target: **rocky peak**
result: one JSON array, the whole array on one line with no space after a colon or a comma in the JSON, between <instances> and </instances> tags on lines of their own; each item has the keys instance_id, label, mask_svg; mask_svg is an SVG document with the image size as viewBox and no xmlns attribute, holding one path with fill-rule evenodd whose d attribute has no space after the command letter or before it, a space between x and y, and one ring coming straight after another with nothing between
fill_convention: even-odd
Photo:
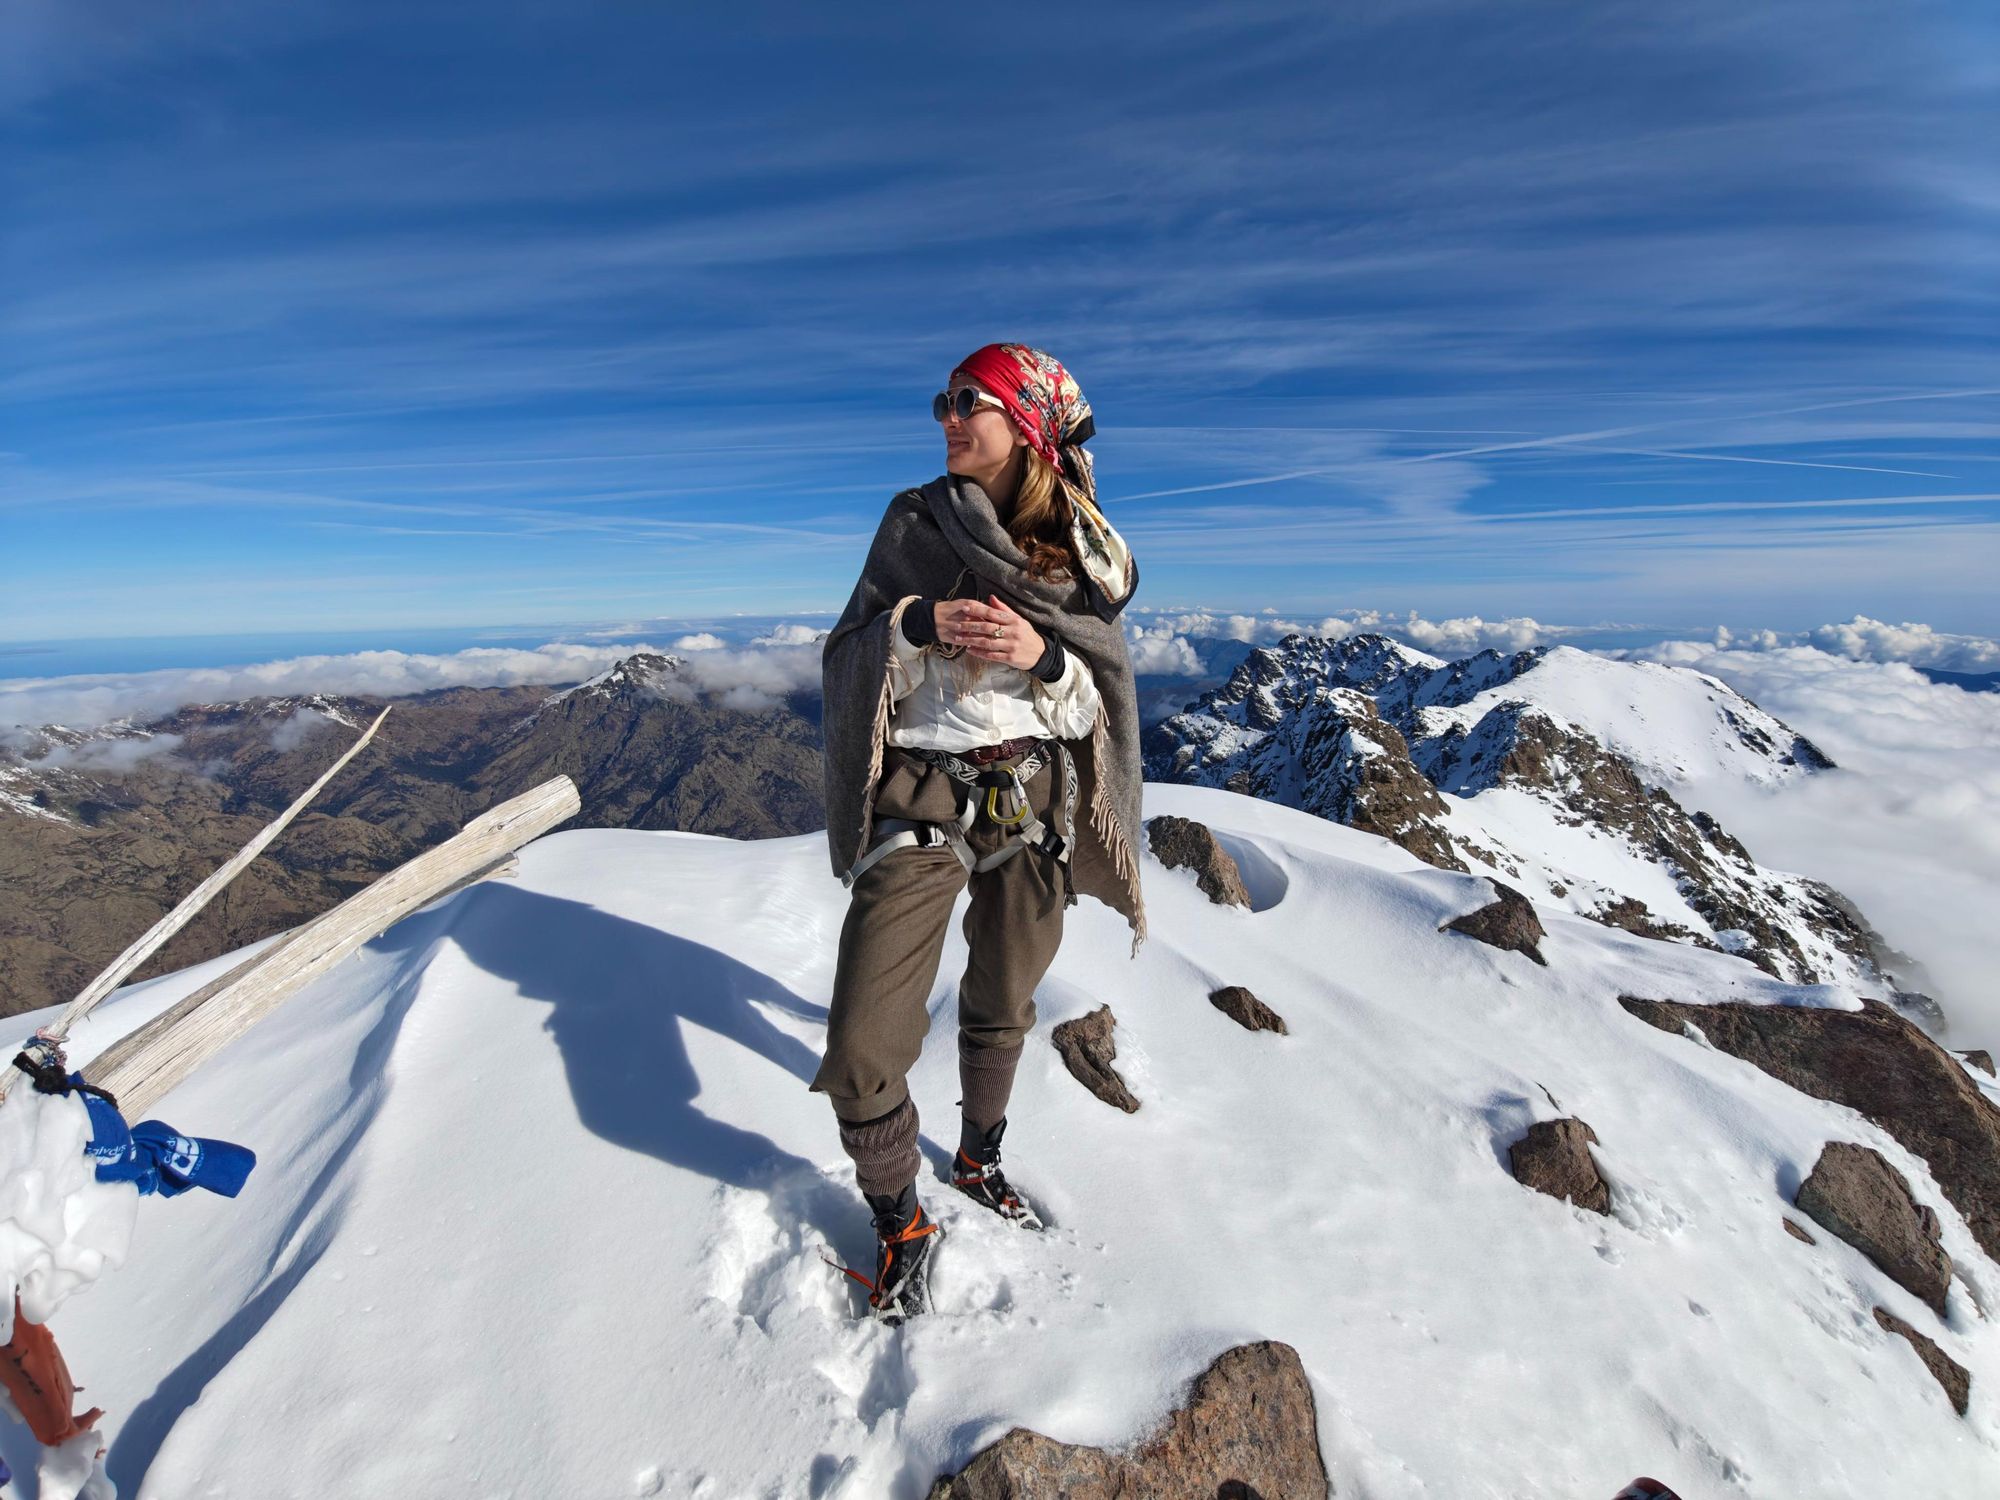
<instances>
[{"instance_id":1,"label":"rocky peak","mask_svg":"<svg viewBox=\"0 0 2000 1500\"><path fill-rule=\"evenodd\" d=\"M640 652L621 659L603 672L552 696L543 707L574 699L625 700L654 698L660 695L663 684L674 678L686 663L683 657L652 652Z\"/></svg>"},{"instance_id":2,"label":"rocky peak","mask_svg":"<svg viewBox=\"0 0 2000 1500\"><path fill-rule=\"evenodd\" d=\"M1295 635L1251 654L1226 684L1154 728L1144 745L1148 777L1217 786L1292 806L1385 837L1432 865L1505 877L1539 899L1646 936L1724 948L1791 982L1884 979L1891 968L1858 915L1816 882L1763 869L1712 817L1687 811L1669 789L1683 782L1724 775L1767 784L1832 764L1801 736L1712 678L1679 668L1618 661L1565 647L1484 653L1447 663L1374 635L1328 641Z\"/></svg>"}]
</instances>

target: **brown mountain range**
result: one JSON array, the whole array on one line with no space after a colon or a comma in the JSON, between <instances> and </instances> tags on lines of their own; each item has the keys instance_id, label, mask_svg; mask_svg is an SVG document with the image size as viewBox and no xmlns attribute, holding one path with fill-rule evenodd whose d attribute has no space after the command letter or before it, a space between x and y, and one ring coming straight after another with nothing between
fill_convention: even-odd
<instances>
[{"instance_id":1,"label":"brown mountain range","mask_svg":"<svg viewBox=\"0 0 2000 1500\"><path fill-rule=\"evenodd\" d=\"M757 713L705 703L678 677L679 659L643 653L578 687L453 688L398 700L375 741L243 875L141 971L141 977L198 962L299 923L454 832L470 817L560 772L577 781L584 805L576 826L673 829L755 839L806 832L824 826L817 694L804 694ZM89 733L43 730L0 747L0 1014L37 1009L67 998L298 795L383 706L383 699L319 695L192 706L143 725L122 724Z\"/></svg>"}]
</instances>

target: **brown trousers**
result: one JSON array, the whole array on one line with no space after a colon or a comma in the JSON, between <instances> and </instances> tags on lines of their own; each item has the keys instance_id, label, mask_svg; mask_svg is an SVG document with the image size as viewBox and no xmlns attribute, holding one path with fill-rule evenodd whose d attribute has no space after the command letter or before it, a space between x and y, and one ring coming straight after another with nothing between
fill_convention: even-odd
<instances>
[{"instance_id":1,"label":"brown trousers","mask_svg":"<svg viewBox=\"0 0 2000 1500\"><path fill-rule=\"evenodd\" d=\"M899 1109L908 1098L906 1079L930 1027L929 1000L954 902L969 881L966 870L949 846L899 848L873 865L855 882L840 941L824 1058L810 1088L827 1094L843 1126L878 1120ZM1060 864L1046 855L1024 847L993 869L970 876L971 899L961 927L971 952L959 986L960 1055L1017 1057L1021 1040L1036 1021L1033 993L1061 944L1066 888ZM955 817L959 804L954 790L984 799L985 792L959 786L945 771L888 746L873 815L939 821ZM1034 814L1052 829L1059 827L1062 787L1059 766L1052 758L1025 785ZM981 857L1001 847L1012 834L981 813L967 832L967 843Z\"/></svg>"}]
</instances>

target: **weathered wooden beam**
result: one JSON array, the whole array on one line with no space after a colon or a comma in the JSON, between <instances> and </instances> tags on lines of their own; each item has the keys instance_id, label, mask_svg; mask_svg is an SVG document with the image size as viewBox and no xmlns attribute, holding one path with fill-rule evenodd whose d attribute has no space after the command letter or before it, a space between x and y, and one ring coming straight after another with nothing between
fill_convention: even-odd
<instances>
[{"instance_id":1,"label":"weathered wooden beam","mask_svg":"<svg viewBox=\"0 0 2000 1500\"><path fill-rule=\"evenodd\" d=\"M58 1042L65 1040L74 1026L180 929L193 919L212 898L229 885L372 739L390 710L386 706L355 742L287 808L125 950L81 991L44 1033ZM13 1074L0 1071L0 1099L4 1097Z\"/></svg>"},{"instance_id":2,"label":"weathered wooden beam","mask_svg":"<svg viewBox=\"0 0 2000 1500\"><path fill-rule=\"evenodd\" d=\"M82 1070L89 1081L113 1093L127 1119L137 1119L209 1058L298 991L373 938L413 912L474 881L511 874L515 850L577 814L581 798L569 777L559 776L471 820L459 834L383 876L353 896L222 975L112 1045Z\"/></svg>"}]
</instances>

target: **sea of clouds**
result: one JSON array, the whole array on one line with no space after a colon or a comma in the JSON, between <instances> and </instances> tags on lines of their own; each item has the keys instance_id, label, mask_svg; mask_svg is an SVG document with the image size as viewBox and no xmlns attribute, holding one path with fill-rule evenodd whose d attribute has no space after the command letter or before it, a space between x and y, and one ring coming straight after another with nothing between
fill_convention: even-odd
<instances>
[{"instance_id":1,"label":"sea of clouds","mask_svg":"<svg viewBox=\"0 0 2000 1500\"><path fill-rule=\"evenodd\" d=\"M164 669L146 672L0 680L0 732L51 725L88 729L122 721L144 722L188 705L319 693L394 698L454 687L565 685L586 680L638 651L662 652L683 658L681 674L700 696L752 711L767 709L791 693L820 686L818 642L825 631L788 623L737 648L704 631L665 642L553 643L530 649L480 647L440 654L379 650L333 655L309 655L229 667Z\"/></svg>"},{"instance_id":2,"label":"sea of clouds","mask_svg":"<svg viewBox=\"0 0 2000 1500\"><path fill-rule=\"evenodd\" d=\"M1932 682L1906 661L1877 659L1885 638L1841 626L1808 635L1829 645L1756 641L1668 642L1625 654L1711 673L1816 742L1840 767L1774 792L1724 784L1702 784L1682 796L1720 819L1764 864L1821 878L1854 900L1890 942L1922 961L1951 1022L1954 1045L2000 1049L2000 943L1994 936L1993 914L2000 909L2000 695ZM1993 661L1993 641L1954 640L1899 626L1932 663Z\"/></svg>"}]
</instances>

